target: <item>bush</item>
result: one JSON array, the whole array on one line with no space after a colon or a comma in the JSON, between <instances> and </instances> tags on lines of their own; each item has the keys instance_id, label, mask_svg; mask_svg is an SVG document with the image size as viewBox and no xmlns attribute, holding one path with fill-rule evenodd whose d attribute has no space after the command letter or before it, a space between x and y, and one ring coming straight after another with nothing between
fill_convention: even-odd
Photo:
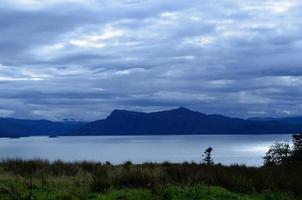
<instances>
[{"instance_id":1,"label":"bush","mask_svg":"<svg viewBox=\"0 0 302 200\"><path fill-rule=\"evenodd\" d=\"M276 143L272 145L266 154L264 158L264 164L265 166L276 165L284 165L302 163L302 133L298 134L296 134L292 136L293 147L292 147L287 143Z\"/></svg>"},{"instance_id":2,"label":"bush","mask_svg":"<svg viewBox=\"0 0 302 200\"><path fill-rule=\"evenodd\" d=\"M276 143L272 145L266 154L264 158L264 165L268 166L269 165L282 165L287 164L290 162L290 158L292 154L292 151L290 145L286 143Z\"/></svg>"}]
</instances>

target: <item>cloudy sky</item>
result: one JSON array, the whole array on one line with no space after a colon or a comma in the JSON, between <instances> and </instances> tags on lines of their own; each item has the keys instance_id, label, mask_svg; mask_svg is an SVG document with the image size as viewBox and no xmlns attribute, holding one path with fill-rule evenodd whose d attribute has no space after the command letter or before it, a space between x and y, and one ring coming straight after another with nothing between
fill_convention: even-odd
<instances>
[{"instance_id":1,"label":"cloudy sky","mask_svg":"<svg viewBox=\"0 0 302 200\"><path fill-rule=\"evenodd\" d=\"M244 117L289 116L302 115L302 0L175 0L171 1L155 0L0 0L0 117L8 117L38 119L43 118L57 120L72 118L79 120L91 120L103 118L113 109L126 109L140 111L153 111L173 108L181 106L207 113L221 113L229 116Z\"/></svg>"}]
</instances>

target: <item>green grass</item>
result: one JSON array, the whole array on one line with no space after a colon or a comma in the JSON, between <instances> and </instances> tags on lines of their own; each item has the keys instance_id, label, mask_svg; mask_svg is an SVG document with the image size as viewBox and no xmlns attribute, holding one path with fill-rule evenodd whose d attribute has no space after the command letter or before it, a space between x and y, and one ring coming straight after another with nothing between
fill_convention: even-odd
<instances>
[{"instance_id":1,"label":"green grass","mask_svg":"<svg viewBox=\"0 0 302 200\"><path fill-rule=\"evenodd\" d=\"M138 189L130 190L118 190L112 191L107 194L101 196L100 199L103 200L108 200L127 199L131 200L150 199L160 199L171 200L175 199L180 200L212 200L210 199L217 200L245 200L260 199L258 198L254 198L243 195L235 194L228 191L219 187L214 187L198 186L181 188L181 187L170 186L164 189L161 189L154 191Z\"/></svg>"},{"instance_id":2,"label":"green grass","mask_svg":"<svg viewBox=\"0 0 302 200\"><path fill-rule=\"evenodd\" d=\"M147 163L139 165L134 165L129 162L121 165L116 165L88 162L70 163L66 163L59 161L52 163L41 160L23 161L25 160L3 160L0 164L0 200L94 200L111 200L115 199L120 200L167 200L171 199L180 200L229 200L302 200L302 173L301 166L295 166L259 168L240 166L223 166L219 165L209 166L193 163L174 164L168 163L157 164L153 163Z\"/></svg>"},{"instance_id":3,"label":"green grass","mask_svg":"<svg viewBox=\"0 0 302 200\"><path fill-rule=\"evenodd\" d=\"M34 180L30 188L27 180L20 177L14 179L1 177L0 184L0 199L3 200L79 200L137 200L177 200L296 200L297 198L285 193L273 194L275 193L266 194L250 195L233 193L225 189L218 187L199 185L183 187L177 186L171 186L149 189L138 188L124 189L109 189L102 193L91 192L88 187L85 186L85 180L81 179L77 177L73 178L67 178L63 177L59 179L54 179L48 182L47 185L43 185L40 181Z\"/></svg>"}]
</instances>

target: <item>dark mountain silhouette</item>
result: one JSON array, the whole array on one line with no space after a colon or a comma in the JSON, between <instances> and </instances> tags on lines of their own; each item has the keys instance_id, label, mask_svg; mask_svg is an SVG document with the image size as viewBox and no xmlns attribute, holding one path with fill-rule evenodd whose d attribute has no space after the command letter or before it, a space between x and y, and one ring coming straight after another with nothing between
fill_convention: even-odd
<instances>
[{"instance_id":1,"label":"dark mountain silhouette","mask_svg":"<svg viewBox=\"0 0 302 200\"><path fill-rule=\"evenodd\" d=\"M148 113L123 110L115 110L105 119L87 123L83 122L78 122L71 120L65 120L62 122L54 122L47 120L27 120L8 118L0 118L0 137L13 137L30 136L47 135L51 136L70 135L139 135L182 134L290 134L302 131L302 118L285 118L281 119L269 118L251 118L246 120L237 118L232 118L221 115L213 114L206 114L190 110L186 108L180 107L180 108L164 111Z\"/></svg>"},{"instance_id":2,"label":"dark mountain silhouette","mask_svg":"<svg viewBox=\"0 0 302 200\"><path fill-rule=\"evenodd\" d=\"M247 120L236 118L232 118L221 115L211 114L209 115L198 112L192 111L182 107L181 108L165 111L155 112L149 113L128 111L126 110L115 110L105 119L92 122L86 124L72 133L79 135L128 135L130 134L135 135L158 134L282 134L298 132L302 130L302 123L292 123L276 121Z\"/></svg>"},{"instance_id":3,"label":"dark mountain silhouette","mask_svg":"<svg viewBox=\"0 0 302 200\"><path fill-rule=\"evenodd\" d=\"M66 135L79 128L85 124L82 122L71 122L67 121L63 122L54 122L47 120L27 120L8 118L0 118L0 137L19 137L24 136L47 135Z\"/></svg>"}]
</instances>

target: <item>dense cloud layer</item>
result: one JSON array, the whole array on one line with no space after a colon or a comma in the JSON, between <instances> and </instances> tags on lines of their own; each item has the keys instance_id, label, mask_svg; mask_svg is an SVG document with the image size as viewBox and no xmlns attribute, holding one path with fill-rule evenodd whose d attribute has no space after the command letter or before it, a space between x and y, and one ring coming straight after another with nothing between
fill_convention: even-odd
<instances>
[{"instance_id":1,"label":"dense cloud layer","mask_svg":"<svg viewBox=\"0 0 302 200\"><path fill-rule=\"evenodd\" d=\"M115 108L143 111L152 111L182 106L208 113L219 113L237 117L300 115L302 110L302 12L302 4L300 0L252 0L232 1L210 0L206 1L192 0L176 0L172 1L152 0L49 0L42 1L33 0L0 0L0 117L33 118L45 118L59 120L66 118L74 118L80 120L90 120L102 118Z\"/></svg>"}]
</instances>

